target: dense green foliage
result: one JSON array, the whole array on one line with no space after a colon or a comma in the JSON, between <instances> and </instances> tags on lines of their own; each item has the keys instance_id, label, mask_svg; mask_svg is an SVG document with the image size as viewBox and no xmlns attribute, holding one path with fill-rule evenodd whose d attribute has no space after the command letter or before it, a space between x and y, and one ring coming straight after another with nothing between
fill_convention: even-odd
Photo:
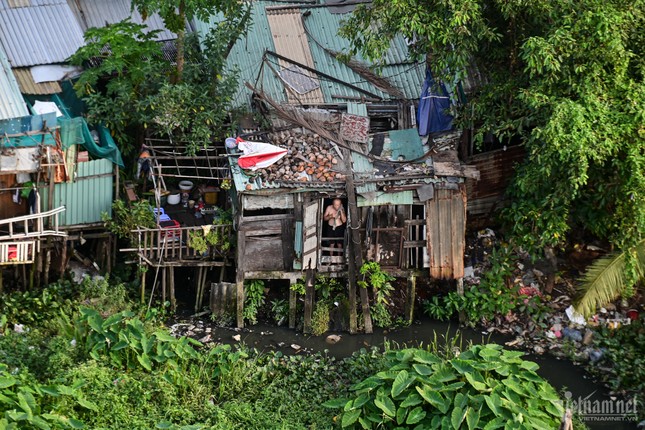
<instances>
[{"instance_id":1,"label":"dense green foliage","mask_svg":"<svg viewBox=\"0 0 645 430\"><path fill-rule=\"evenodd\" d=\"M643 407L645 403L645 321L642 317L631 324L614 329L603 327L594 334L594 346L601 349L604 353L603 357L600 362L592 364L587 368L600 379L609 385L612 390L622 393L628 400L634 395L638 402L637 411L641 420L645 418L645 411Z\"/></svg>"},{"instance_id":2,"label":"dense green foliage","mask_svg":"<svg viewBox=\"0 0 645 430\"><path fill-rule=\"evenodd\" d=\"M364 351L348 359L338 361L323 354L312 356L283 356L279 353L260 354L243 346L236 348L226 345L204 345L185 337L174 338L160 324L159 314L154 309L147 313L137 311L126 298L123 284L110 286L106 281L87 281L81 287L70 284L54 287L47 294L58 297L58 290L64 289L67 301L36 320L30 317L33 310L44 310L32 301L21 302L28 312L10 314L11 322L29 322L22 332L13 331L6 317L1 318L0 331L0 428L89 428L93 429L154 428L232 429L241 428L329 428L333 426L333 413L321 404L331 398L348 395L346 387L382 369L382 354Z\"/></svg>"},{"instance_id":3,"label":"dense green foliage","mask_svg":"<svg viewBox=\"0 0 645 430\"><path fill-rule=\"evenodd\" d=\"M342 31L352 42L353 50L375 60L383 58L392 38L401 33L412 41L411 52L414 57L427 60L435 76L450 85L476 69L484 79L457 112L456 120L459 127L477 130L475 138L480 141L489 132L506 144L512 139L522 141L528 153L526 162L520 166L508 194L512 201L502 214L517 244L535 256L547 247L560 247L573 227L578 227L628 252L626 296L634 277L631 249L645 234L645 51L645 38L640 30L645 23L645 3L641 0L626 2L620 0L540 1L459 0L454 2L407 0L374 0L367 6L359 6Z\"/></svg>"},{"instance_id":4,"label":"dense green foliage","mask_svg":"<svg viewBox=\"0 0 645 430\"><path fill-rule=\"evenodd\" d=\"M483 274L478 284L473 285L466 289L462 296L453 290L442 296L436 295L424 302L424 311L433 318L441 320L447 320L461 313L465 318L467 324L473 326L488 321L492 321L496 317L505 317L511 312L525 315L538 323L547 316L549 309L543 301L542 297L535 295L529 297L520 293L519 285L513 285L511 280L516 261L511 249L507 247L492 250L490 257L491 266Z\"/></svg>"},{"instance_id":5,"label":"dense green foliage","mask_svg":"<svg viewBox=\"0 0 645 430\"><path fill-rule=\"evenodd\" d=\"M225 71L225 58L228 52L228 45L238 37L243 29L238 27L240 16L236 16L215 27L200 44L194 34L185 39L185 54L186 62L180 83L173 80L173 71L162 53L162 45L154 40L155 32L146 33L144 26L125 21L105 27L89 29L85 35L86 43L69 60L74 64L88 66L76 84L75 88L86 104L88 119L91 123L102 123L110 129L121 150L126 156L135 155L145 134L153 133L186 142L191 150L209 144L214 139L223 137L229 116L227 109L236 84L236 73Z\"/></svg>"},{"instance_id":6,"label":"dense green foliage","mask_svg":"<svg viewBox=\"0 0 645 430\"><path fill-rule=\"evenodd\" d=\"M129 206L122 200L115 200L112 205L112 215L110 216L106 213L102 213L102 219L105 223L106 229L121 239L129 239L132 235L132 231L141 228L155 228L156 224L152 208L147 200L141 200L133 203Z\"/></svg>"},{"instance_id":7,"label":"dense green foliage","mask_svg":"<svg viewBox=\"0 0 645 430\"><path fill-rule=\"evenodd\" d=\"M343 428L396 428L433 429L444 428L493 429L497 428L538 429L557 428L565 409L558 395L550 385L535 373L539 366L532 362L521 360L522 352L504 351L500 345L477 345L455 356L441 356L424 349L408 349L387 351L384 356L387 370L379 372L353 386L351 400L339 399L325 403L330 407L343 407L340 420Z\"/></svg>"}]
</instances>

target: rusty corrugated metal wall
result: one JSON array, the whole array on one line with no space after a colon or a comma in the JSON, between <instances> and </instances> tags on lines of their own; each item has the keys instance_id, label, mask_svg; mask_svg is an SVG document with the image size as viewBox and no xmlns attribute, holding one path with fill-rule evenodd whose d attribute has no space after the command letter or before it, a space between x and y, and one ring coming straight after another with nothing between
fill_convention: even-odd
<instances>
[{"instance_id":1,"label":"rusty corrugated metal wall","mask_svg":"<svg viewBox=\"0 0 645 430\"><path fill-rule=\"evenodd\" d=\"M474 155L468 160L468 164L474 166L480 173L480 179L476 181L472 179L467 179L466 183L468 199L468 214L471 216L489 216L495 209L499 207L504 196L505 191L513 176L515 171L514 167L517 163L521 163L525 157L525 150L523 146L512 146L504 150L496 150Z\"/></svg>"},{"instance_id":2,"label":"rusty corrugated metal wall","mask_svg":"<svg viewBox=\"0 0 645 430\"><path fill-rule=\"evenodd\" d=\"M277 53L283 56L305 65L311 68L316 68L311 53L308 40L303 25L300 11L297 7L293 9L267 10L267 18L272 35L275 48ZM297 94L288 89L287 96L290 102L311 103L324 103L324 99L320 87L315 89L304 94ZM312 72L302 71L314 81L318 81L318 78ZM280 60L281 69L287 68L293 65Z\"/></svg>"},{"instance_id":3,"label":"rusty corrugated metal wall","mask_svg":"<svg viewBox=\"0 0 645 430\"><path fill-rule=\"evenodd\" d=\"M460 184L459 189L455 190L443 189L436 189L434 198L426 202L426 218L428 247L427 247L430 263L430 274L432 278L449 279L460 278L464 276L464 259L466 216L466 193L464 184Z\"/></svg>"}]
</instances>

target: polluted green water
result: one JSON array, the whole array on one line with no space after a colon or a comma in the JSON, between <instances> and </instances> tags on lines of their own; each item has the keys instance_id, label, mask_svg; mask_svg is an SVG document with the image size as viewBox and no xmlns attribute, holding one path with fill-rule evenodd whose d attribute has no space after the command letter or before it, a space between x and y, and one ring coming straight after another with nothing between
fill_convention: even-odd
<instances>
[{"instance_id":1,"label":"polluted green water","mask_svg":"<svg viewBox=\"0 0 645 430\"><path fill-rule=\"evenodd\" d=\"M322 336L308 336L291 329L262 323L240 330L215 326L208 321L199 322L194 320L188 324L196 325L195 337L199 339L207 328L210 341L232 344L241 342L260 351L280 351L286 354L301 354L324 352L337 358L347 357L363 348L382 347L386 344L393 346L415 346L432 343L436 338L440 343L460 335L463 349L470 343L494 343L503 344L512 339L499 334L490 335L471 329L459 328L457 324L424 319L408 327L400 328L389 331L376 328L372 334L360 334L352 335L340 332L329 332ZM591 413L594 405L604 405L608 408L615 407L616 401L610 397L606 388L592 380L585 370L567 360L561 360L548 355L539 356L528 353L524 358L536 362L540 367L538 373L547 380L559 391L581 408L587 407L585 423L591 430L619 430L636 429L636 422L627 421L621 416L612 417L612 411L606 409L596 414ZM330 333L340 336L340 340L332 345L325 340Z\"/></svg>"}]
</instances>

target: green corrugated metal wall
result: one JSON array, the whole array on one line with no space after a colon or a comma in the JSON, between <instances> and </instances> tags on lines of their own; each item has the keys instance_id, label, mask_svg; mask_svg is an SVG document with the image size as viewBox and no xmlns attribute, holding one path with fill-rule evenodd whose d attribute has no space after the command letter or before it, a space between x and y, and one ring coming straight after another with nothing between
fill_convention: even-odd
<instances>
[{"instance_id":1,"label":"green corrugated metal wall","mask_svg":"<svg viewBox=\"0 0 645 430\"><path fill-rule=\"evenodd\" d=\"M53 207L65 206L67 210L59 215L59 224L64 226L80 225L101 222L101 213L106 212L110 215L113 198L113 165L109 160L101 159L77 164L75 181L71 183L60 183L55 185ZM41 192L41 210L46 211L48 207L48 189L44 188Z\"/></svg>"}]
</instances>

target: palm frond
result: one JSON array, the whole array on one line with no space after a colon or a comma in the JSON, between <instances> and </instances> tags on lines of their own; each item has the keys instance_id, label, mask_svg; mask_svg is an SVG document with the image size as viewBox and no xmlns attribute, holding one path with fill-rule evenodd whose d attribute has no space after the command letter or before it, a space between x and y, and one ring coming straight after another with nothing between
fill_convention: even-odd
<instances>
[{"instance_id":1,"label":"palm frond","mask_svg":"<svg viewBox=\"0 0 645 430\"><path fill-rule=\"evenodd\" d=\"M583 315L588 316L596 312L597 308L607 304L618 298L625 289L626 285L625 267L626 263L627 252L623 251L599 258L590 265L582 276L581 283L578 289L580 296L575 305L577 311ZM636 257L635 262L638 275L643 278L645 271L645 239L636 245Z\"/></svg>"}]
</instances>

